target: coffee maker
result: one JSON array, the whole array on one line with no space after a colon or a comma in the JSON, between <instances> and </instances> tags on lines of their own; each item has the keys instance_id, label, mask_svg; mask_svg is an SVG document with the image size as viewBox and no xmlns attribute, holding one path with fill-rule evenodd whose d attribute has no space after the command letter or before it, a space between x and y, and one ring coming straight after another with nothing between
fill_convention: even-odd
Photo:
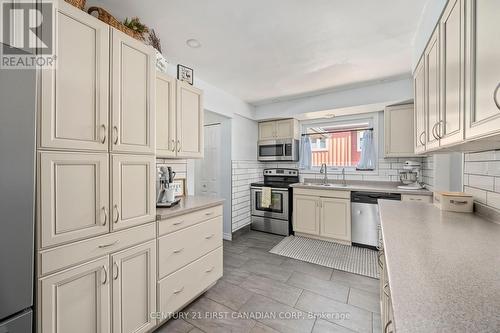
<instances>
[{"instance_id":1,"label":"coffee maker","mask_svg":"<svg viewBox=\"0 0 500 333\"><path fill-rule=\"evenodd\" d=\"M173 189L170 188L176 174L171 167L160 166L162 167L157 167L156 188L156 207L169 207L179 202L179 200L168 200L168 191Z\"/></svg>"}]
</instances>

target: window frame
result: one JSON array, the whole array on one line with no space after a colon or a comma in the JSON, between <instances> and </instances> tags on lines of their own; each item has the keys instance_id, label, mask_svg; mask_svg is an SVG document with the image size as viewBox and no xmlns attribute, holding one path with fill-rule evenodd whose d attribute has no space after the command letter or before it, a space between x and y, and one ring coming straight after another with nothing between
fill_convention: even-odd
<instances>
[{"instance_id":1,"label":"window frame","mask_svg":"<svg viewBox=\"0 0 500 333\"><path fill-rule=\"evenodd\" d=\"M373 136L375 147L375 168L372 170L359 170L354 167L332 166L327 166L328 174L341 174L343 169L345 169L346 174L371 175L378 175L379 146L381 145L379 133L379 112L373 112L375 113L370 113L348 116L341 116L336 118L328 119L323 118L321 119L310 120L301 122L300 130L302 135L307 132L307 128L313 127L346 125L353 124L366 123L368 127L373 128ZM320 168L319 166L312 166L311 169L306 169L301 172L304 174L319 174Z\"/></svg>"}]
</instances>

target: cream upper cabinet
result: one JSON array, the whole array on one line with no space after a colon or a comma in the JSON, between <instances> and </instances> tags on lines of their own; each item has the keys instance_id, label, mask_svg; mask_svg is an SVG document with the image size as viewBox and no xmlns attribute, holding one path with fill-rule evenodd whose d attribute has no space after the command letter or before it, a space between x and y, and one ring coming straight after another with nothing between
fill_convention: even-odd
<instances>
[{"instance_id":1,"label":"cream upper cabinet","mask_svg":"<svg viewBox=\"0 0 500 333\"><path fill-rule=\"evenodd\" d=\"M112 94L111 131L112 142L110 149L114 152L138 153L155 154L155 80L156 76L155 65L155 54L153 48L113 28L112 32L111 79Z\"/></svg>"},{"instance_id":2,"label":"cream upper cabinet","mask_svg":"<svg viewBox=\"0 0 500 333\"><path fill-rule=\"evenodd\" d=\"M185 158L202 158L204 154L203 143L203 128L204 124L202 96L202 91L192 86L185 82L177 81L177 109L176 113L177 133L177 156Z\"/></svg>"},{"instance_id":3,"label":"cream upper cabinet","mask_svg":"<svg viewBox=\"0 0 500 333\"><path fill-rule=\"evenodd\" d=\"M434 32L430 40L424 53L426 70L426 109L427 113L426 138L427 150L434 149L439 147L439 139L438 134L440 123L440 95L439 91L440 85L440 61L439 38L439 26Z\"/></svg>"},{"instance_id":4,"label":"cream upper cabinet","mask_svg":"<svg viewBox=\"0 0 500 333\"><path fill-rule=\"evenodd\" d=\"M500 4L499 0L467 0L466 22L468 22L466 34L466 90L468 94L466 98L466 139L500 133L500 68L499 64L500 54L500 40L498 36L500 31L500 22L499 18Z\"/></svg>"},{"instance_id":5,"label":"cream upper cabinet","mask_svg":"<svg viewBox=\"0 0 500 333\"><path fill-rule=\"evenodd\" d=\"M282 120L272 121L259 122L259 140L263 140L286 139L298 138L299 134L298 121L294 119L286 119Z\"/></svg>"},{"instance_id":6,"label":"cream upper cabinet","mask_svg":"<svg viewBox=\"0 0 500 333\"><path fill-rule=\"evenodd\" d=\"M415 127L413 132L414 134L415 153L417 154L424 153L426 149L426 127L425 86L425 63L424 58L422 58L416 68L414 75L414 121Z\"/></svg>"},{"instance_id":7,"label":"cream upper cabinet","mask_svg":"<svg viewBox=\"0 0 500 333\"><path fill-rule=\"evenodd\" d=\"M406 105L402 105L387 107L384 112L384 117L385 125L384 129L385 143L385 157L403 157L414 156L414 108L413 104L408 104Z\"/></svg>"},{"instance_id":8,"label":"cream upper cabinet","mask_svg":"<svg viewBox=\"0 0 500 333\"><path fill-rule=\"evenodd\" d=\"M99 153L93 154L87 153L43 152L39 155L39 182L38 213L40 244L42 248L107 233L109 229L109 176L108 153Z\"/></svg>"},{"instance_id":9,"label":"cream upper cabinet","mask_svg":"<svg viewBox=\"0 0 500 333\"><path fill-rule=\"evenodd\" d=\"M348 242L351 242L351 208L349 199L329 198L321 198L320 203L321 207L320 224L320 236Z\"/></svg>"},{"instance_id":10,"label":"cream upper cabinet","mask_svg":"<svg viewBox=\"0 0 500 333\"><path fill-rule=\"evenodd\" d=\"M39 289L38 332L43 333L65 332L80 333L105 333L110 332L110 289L109 256L98 259L51 275L39 280Z\"/></svg>"},{"instance_id":11,"label":"cream upper cabinet","mask_svg":"<svg viewBox=\"0 0 500 333\"><path fill-rule=\"evenodd\" d=\"M112 266L111 270L112 274L112 299L113 309L112 313L113 332L118 333L132 333L149 332L156 324L156 320L150 315L156 311L156 243L154 240L147 243L116 253L111 256Z\"/></svg>"},{"instance_id":12,"label":"cream upper cabinet","mask_svg":"<svg viewBox=\"0 0 500 333\"><path fill-rule=\"evenodd\" d=\"M112 220L112 230L118 230L147 222L154 221L156 216L155 179L156 161L154 156L128 155L112 154L112 204L110 209Z\"/></svg>"},{"instance_id":13,"label":"cream upper cabinet","mask_svg":"<svg viewBox=\"0 0 500 333\"><path fill-rule=\"evenodd\" d=\"M319 197L314 196L300 195L294 195L294 200L293 221L294 231L308 234L319 235L320 209L320 201Z\"/></svg>"},{"instance_id":14,"label":"cream upper cabinet","mask_svg":"<svg viewBox=\"0 0 500 333\"><path fill-rule=\"evenodd\" d=\"M173 78L160 72L157 72L156 77L156 153L157 157L176 157L176 80Z\"/></svg>"},{"instance_id":15,"label":"cream upper cabinet","mask_svg":"<svg viewBox=\"0 0 500 333\"><path fill-rule=\"evenodd\" d=\"M436 130L440 139L440 146L446 146L457 143L462 142L464 138L464 37L463 39L465 29L464 22L464 15L463 0L451 0L448 3L440 22L442 63L441 64L440 82L441 104L441 121Z\"/></svg>"},{"instance_id":16,"label":"cream upper cabinet","mask_svg":"<svg viewBox=\"0 0 500 333\"><path fill-rule=\"evenodd\" d=\"M272 121L268 122L263 122L259 123L259 140L270 140L275 139L276 127L276 122Z\"/></svg>"},{"instance_id":17,"label":"cream upper cabinet","mask_svg":"<svg viewBox=\"0 0 500 333\"><path fill-rule=\"evenodd\" d=\"M54 24L56 28L54 45L57 51L57 68L53 70L41 70L41 78L39 147L44 148L108 151L108 109L109 83L109 26L80 10L62 1L58 1L53 3L56 7Z\"/></svg>"}]
</instances>

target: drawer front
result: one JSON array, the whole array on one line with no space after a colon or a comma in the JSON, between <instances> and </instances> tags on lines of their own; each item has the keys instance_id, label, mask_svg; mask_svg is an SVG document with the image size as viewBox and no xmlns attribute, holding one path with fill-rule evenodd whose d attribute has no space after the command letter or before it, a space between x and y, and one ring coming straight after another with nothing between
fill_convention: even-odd
<instances>
[{"instance_id":1,"label":"drawer front","mask_svg":"<svg viewBox=\"0 0 500 333\"><path fill-rule=\"evenodd\" d=\"M217 206L201 210L191 213L159 221L159 228L158 226L159 236L160 236L176 231L212 218L218 216L222 216L222 205Z\"/></svg>"},{"instance_id":2,"label":"drawer front","mask_svg":"<svg viewBox=\"0 0 500 333\"><path fill-rule=\"evenodd\" d=\"M186 304L212 284L222 277L223 263L222 247L219 248L162 280L158 284L158 310L161 314L163 319L170 314L181 309Z\"/></svg>"},{"instance_id":3,"label":"drawer front","mask_svg":"<svg viewBox=\"0 0 500 333\"><path fill-rule=\"evenodd\" d=\"M420 195L404 195L404 193L401 197L401 200L404 201L420 202L431 203L432 201L432 196Z\"/></svg>"},{"instance_id":4,"label":"drawer front","mask_svg":"<svg viewBox=\"0 0 500 333\"><path fill-rule=\"evenodd\" d=\"M199 258L222 245L222 217L220 216L199 224L178 231L158 238L158 249L159 267L158 274L160 279L172 273L182 267Z\"/></svg>"},{"instance_id":5,"label":"drawer front","mask_svg":"<svg viewBox=\"0 0 500 333\"><path fill-rule=\"evenodd\" d=\"M293 193L299 195L304 195L311 196L324 197L337 198L350 199L350 191L346 190L342 190L326 189L325 190L312 188L312 189L297 188L293 188Z\"/></svg>"},{"instance_id":6,"label":"drawer front","mask_svg":"<svg viewBox=\"0 0 500 333\"><path fill-rule=\"evenodd\" d=\"M61 269L99 257L155 238L155 223L148 224L122 231L100 236L47 250L40 251L38 255L38 270L40 277Z\"/></svg>"}]
</instances>

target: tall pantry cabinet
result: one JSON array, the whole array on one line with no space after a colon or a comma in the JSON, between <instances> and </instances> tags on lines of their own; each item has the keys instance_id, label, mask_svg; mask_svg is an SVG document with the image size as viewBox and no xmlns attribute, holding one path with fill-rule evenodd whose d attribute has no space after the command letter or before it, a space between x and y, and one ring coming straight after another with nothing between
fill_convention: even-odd
<instances>
[{"instance_id":1,"label":"tall pantry cabinet","mask_svg":"<svg viewBox=\"0 0 500 333\"><path fill-rule=\"evenodd\" d=\"M55 70L42 70L40 76L38 122L37 213L37 301L38 313L37 324L39 332L147 332L157 323L150 315L156 308L156 274L155 217L155 54L152 48L112 28L88 14L62 1L55 1L55 46L57 50L57 66Z\"/></svg>"}]
</instances>

